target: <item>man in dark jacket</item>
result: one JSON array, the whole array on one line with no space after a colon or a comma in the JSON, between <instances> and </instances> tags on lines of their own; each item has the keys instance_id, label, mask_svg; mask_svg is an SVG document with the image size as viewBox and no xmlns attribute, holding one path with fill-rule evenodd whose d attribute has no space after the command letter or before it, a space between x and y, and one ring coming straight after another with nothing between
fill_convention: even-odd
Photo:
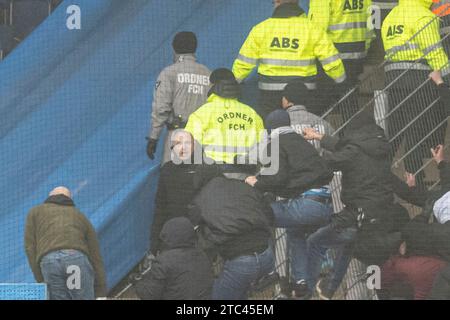
<instances>
[{"instance_id":1,"label":"man in dark jacket","mask_svg":"<svg viewBox=\"0 0 450 320\"><path fill-rule=\"evenodd\" d=\"M450 258L450 166L444 160L444 147L440 145L431 150L433 158L438 165L440 173L440 186L435 190L431 191L421 190L414 187L410 188L410 200L416 200L416 205L423 207L423 212L414 218L403 227L401 234L403 241L402 245L397 247L397 252L401 255L392 256L382 267L382 286L384 293L388 293L399 282L407 285L412 288L415 299L425 299L431 294L431 299L437 299L446 298L446 291L450 294L450 287L446 279L448 270L444 269ZM432 214L436 222L430 224L428 223ZM432 291L434 280L436 288ZM411 185L415 185L414 178Z\"/></svg>"},{"instance_id":2,"label":"man in dark jacket","mask_svg":"<svg viewBox=\"0 0 450 320\"><path fill-rule=\"evenodd\" d=\"M31 209L28 215L25 228L25 248L29 264L37 282L43 282L47 284L51 300L88 300L106 296L106 284L103 264L95 230L89 221L81 212L76 209L69 190L64 187L59 187L51 191L45 203ZM79 274L79 281L74 281L74 287L68 287L68 277ZM79 267L74 270L73 266Z\"/></svg>"},{"instance_id":3,"label":"man in dark jacket","mask_svg":"<svg viewBox=\"0 0 450 320\"><path fill-rule=\"evenodd\" d=\"M332 152L324 155L326 161L332 169L342 171L342 188L341 199L345 206L353 209L371 207L392 202L393 198L392 188L390 184L391 179L390 162L387 156L390 149L388 142L384 134L384 130L376 124L373 115L366 111L363 111L356 116L345 129L344 137L340 139L332 136L320 134L313 129L308 128L304 129L306 139L316 139L321 141L321 146L326 149Z\"/></svg>"},{"instance_id":4,"label":"man in dark jacket","mask_svg":"<svg viewBox=\"0 0 450 320\"><path fill-rule=\"evenodd\" d=\"M271 130L271 141L267 147L272 152L272 161L278 161L278 172L266 176L264 169L258 177L252 176L247 178L246 182L262 192L270 192L285 199L271 204L275 219L275 225L282 228L286 228L292 279L294 284L293 289L295 298L308 299L313 288L308 288L307 278L307 257L306 240L309 234L329 223L332 212L331 195L328 185L332 178L333 174L312 144L308 143L301 135L297 134L291 126L289 113L284 110L276 110L269 114L266 120L266 129ZM278 156L273 154L275 142L278 144Z\"/></svg>"},{"instance_id":5,"label":"man in dark jacket","mask_svg":"<svg viewBox=\"0 0 450 320\"><path fill-rule=\"evenodd\" d=\"M365 228L359 233L364 235L364 237L360 236L355 247L354 256L367 265L382 265L394 254L398 254L398 249L402 240L401 231L410 220L409 214L404 207L396 202L389 210L389 215L385 215L384 219L383 228L374 228L369 223L369 228ZM446 164L443 160L443 147L439 145L436 149L432 150L433 157L439 165L441 180L441 187L433 191L424 190L417 186L415 176L409 173L406 174L406 183L393 174L391 174L391 186L394 193L403 200L418 207L422 207L424 212L429 216L433 210L436 203L440 202L444 203L445 199L441 198L450 188L450 170L446 170ZM435 215L440 212L446 214L447 210L444 206L438 210L434 210ZM440 199L440 201L435 200Z\"/></svg>"},{"instance_id":6,"label":"man in dark jacket","mask_svg":"<svg viewBox=\"0 0 450 320\"><path fill-rule=\"evenodd\" d=\"M322 248L337 248L337 255L335 267L329 281L323 281L316 287L323 298L331 298L343 279L352 256L353 246L358 226L366 230L383 229L388 221L392 221L389 217L390 209L394 199L391 182L392 176L388 155L390 148L382 128L376 125L373 115L366 111L358 114L347 127L344 133L344 137L340 139L318 133L313 129L304 129L305 139L320 139L322 147L333 152L324 154L324 158L330 167L337 171L342 171L342 184L341 199L345 206L344 210L337 214L333 215L331 224L319 230L309 238L309 272L312 276L310 282L315 284L317 280L321 258Z\"/></svg>"},{"instance_id":7,"label":"man in dark jacket","mask_svg":"<svg viewBox=\"0 0 450 320\"><path fill-rule=\"evenodd\" d=\"M192 201L199 190L213 177L219 175L219 168L214 165L210 165L199 163L194 163L195 153L202 153L201 146L194 141L190 133L183 130L176 130L172 136L171 147L174 159L165 163L161 169L155 203L155 210L152 224L151 235L151 247L150 252L155 256L160 249L160 242L159 235L165 222L173 218L178 217L187 216L188 210L188 206ZM197 158L203 159L201 156Z\"/></svg>"},{"instance_id":8,"label":"man in dark jacket","mask_svg":"<svg viewBox=\"0 0 450 320\"><path fill-rule=\"evenodd\" d=\"M212 259L217 252L224 260L223 270L214 283L212 299L217 300L235 300L246 299L250 288L255 282L274 271L274 259L272 247L270 243L271 236L270 221L272 213L270 207L265 201L262 193L244 183L244 178L249 175L242 167L225 173L230 178L222 177L213 178L200 192L194 200L190 213L190 218L194 225L199 226L199 231L204 245Z\"/></svg>"},{"instance_id":9,"label":"man in dark jacket","mask_svg":"<svg viewBox=\"0 0 450 320\"><path fill-rule=\"evenodd\" d=\"M402 231L403 238L405 241L407 254L426 255L436 255L450 262L450 206L447 199L450 188L450 166L448 162L444 161L443 157L444 148L440 144L436 149L432 150L434 159L438 165L440 172L440 188L431 192L427 192L427 200L422 214L417 216L408 223ZM428 224L431 214L436 222Z\"/></svg>"},{"instance_id":10,"label":"man in dark jacket","mask_svg":"<svg viewBox=\"0 0 450 320\"><path fill-rule=\"evenodd\" d=\"M162 251L156 258L149 273L145 275L143 279L136 284L136 291L139 297L143 300L209 300L211 297L211 292L213 281L212 265L205 253L197 247L197 238L192 224L186 217L179 217L170 220L165 223L162 229L160 236L162 243Z\"/></svg>"}]
</instances>

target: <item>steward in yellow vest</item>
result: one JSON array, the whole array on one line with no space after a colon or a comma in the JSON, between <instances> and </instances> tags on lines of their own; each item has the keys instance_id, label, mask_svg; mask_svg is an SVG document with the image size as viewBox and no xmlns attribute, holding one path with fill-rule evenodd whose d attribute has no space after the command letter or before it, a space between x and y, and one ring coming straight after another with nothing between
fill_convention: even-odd
<instances>
[{"instance_id":1,"label":"steward in yellow vest","mask_svg":"<svg viewBox=\"0 0 450 320\"><path fill-rule=\"evenodd\" d=\"M404 137L405 141L405 150L409 153L404 161L406 171L415 173L423 166L423 158L428 157L428 150L433 147L444 142L448 106L446 101L438 101L439 96L436 84L428 80L430 73L434 73L434 79L440 78L442 82L441 71L448 67L448 58L443 48L439 32L440 20L431 10L432 0L400 0L398 5L390 12L384 21L382 28L383 43L386 53L386 63L385 67L387 84L389 88L388 102L391 113L387 119L388 131L395 153ZM423 170L416 176L419 186L423 179Z\"/></svg>"},{"instance_id":2,"label":"steward in yellow vest","mask_svg":"<svg viewBox=\"0 0 450 320\"><path fill-rule=\"evenodd\" d=\"M190 115L185 130L191 133L195 139L203 146L206 156L218 163L233 164L236 156L245 156L260 140L262 136L264 128L263 121L253 108L238 101L238 98L240 94L239 85L231 71L223 68L215 70L211 75L210 82L214 85L211 89L206 103Z\"/></svg>"},{"instance_id":3,"label":"steward in yellow vest","mask_svg":"<svg viewBox=\"0 0 450 320\"><path fill-rule=\"evenodd\" d=\"M372 0L311 0L308 15L313 23L328 34L340 54L340 57L343 61L346 69L348 79L356 83L358 75L362 73L364 58L366 58L368 49L373 36L373 30L369 30L368 21L372 12L369 12Z\"/></svg>"},{"instance_id":4,"label":"steward in yellow vest","mask_svg":"<svg viewBox=\"0 0 450 320\"><path fill-rule=\"evenodd\" d=\"M297 0L275 0L276 7L272 17L262 22L254 27L245 41L233 66L233 71L239 83L247 78L254 69L258 66L260 97L258 105L260 115L265 116L281 105L282 92L287 83L295 79L301 79L309 89L315 89L317 71L316 60L320 61L327 75L337 83L343 82L346 78L344 66L333 43L324 31L314 26L309 20L302 9L297 5Z\"/></svg>"}]
</instances>

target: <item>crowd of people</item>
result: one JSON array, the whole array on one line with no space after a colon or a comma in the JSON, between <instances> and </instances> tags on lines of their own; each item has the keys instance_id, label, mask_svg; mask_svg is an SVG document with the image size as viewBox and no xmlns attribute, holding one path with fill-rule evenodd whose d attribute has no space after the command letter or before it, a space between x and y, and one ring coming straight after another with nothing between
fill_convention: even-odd
<instances>
[{"instance_id":1,"label":"crowd of people","mask_svg":"<svg viewBox=\"0 0 450 320\"><path fill-rule=\"evenodd\" d=\"M140 299L247 299L251 291L260 281L275 274L274 228L286 228L290 269L288 298L306 300L317 294L322 299L331 299L339 288L353 257L366 264L380 266L382 271L380 298L395 297L398 284L409 286L414 299L450 299L450 199L450 174L448 162L444 158L443 142L431 147L431 155L440 170L440 186L432 192L423 189L411 173L404 182L391 172L391 146L383 128L377 125L372 111L358 109L358 100L353 103L355 114L340 136L334 136L334 128L319 116L338 98L357 83L374 36L367 24L371 1L310 1L307 14L294 0L274 0L274 15L253 28L243 45L231 69L219 68L211 72L196 60L197 37L193 32L180 32L173 39L174 64L163 70L157 79L153 95L152 120L147 146L148 157L154 161L157 152L163 155L151 230L150 251L153 261L151 270L135 286ZM104 294L104 271L92 226L74 207L69 190L57 187L50 195L45 204L33 209L28 218L25 238L27 255L37 281L48 283L52 299L90 298ZM439 26L434 24L430 0L401 1L387 16L380 31L386 51L393 50L394 54L386 54L388 72L397 72L419 59L423 59L422 79L433 79L432 92L447 104L436 117L442 121L447 117L449 93L443 70L448 64L448 57L440 43ZM61 283L68 278L63 267L79 258L90 290L78 289L78 296ZM257 105L250 106L242 102L242 83L258 66L260 96ZM343 173L340 197L345 209L335 214L330 184L337 171ZM322 263L329 248L335 251L334 265L327 277L320 277ZM423 208L422 213L411 220L407 210L396 202L396 197ZM410 38L429 22L428 36L411 43ZM165 126L168 132L161 151L157 146ZM222 262L220 272L214 276L212 265L219 258ZM392 31L391 26L400 24L404 27ZM414 110L426 107L416 102Z\"/></svg>"}]
</instances>

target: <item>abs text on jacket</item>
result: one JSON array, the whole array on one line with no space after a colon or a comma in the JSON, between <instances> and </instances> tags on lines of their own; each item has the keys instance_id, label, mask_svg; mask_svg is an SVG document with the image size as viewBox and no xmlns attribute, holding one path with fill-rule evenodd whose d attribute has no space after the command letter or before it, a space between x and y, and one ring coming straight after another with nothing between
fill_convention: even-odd
<instances>
[{"instance_id":1,"label":"abs text on jacket","mask_svg":"<svg viewBox=\"0 0 450 320\"><path fill-rule=\"evenodd\" d=\"M364 0L346 0L344 6L344 11L349 10L360 10L364 8Z\"/></svg>"}]
</instances>

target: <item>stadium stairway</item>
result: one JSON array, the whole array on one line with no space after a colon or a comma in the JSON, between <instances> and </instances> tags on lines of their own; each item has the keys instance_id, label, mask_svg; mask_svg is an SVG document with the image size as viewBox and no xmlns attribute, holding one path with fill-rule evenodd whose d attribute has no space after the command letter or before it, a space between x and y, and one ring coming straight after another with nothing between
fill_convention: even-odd
<instances>
[{"instance_id":1,"label":"stadium stairway","mask_svg":"<svg viewBox=\"0 0 450 320\"><path fill-rule=\"evenodd\" d=\"M186 30L195 31L199 38L199 59L212 69L224 66L230 67L251 27L271 14L271 1L249 0L132 0L65 0L45 22L32 32L0 65L0 283L21 283L34 281L25 256L23 238L25 219L30 208L44 201L48 192L57 185L65 185L73 190L75 203L86 214L97 230L106 269L108 288L114 287L143 257L149 246L149 228L151 223L162 148L154 161L148 160L145 153L145 138L149 128L153 86L160 70L172 62L171 41L176 32ZM78 5L81 10L81 30L69 30L66 26L69 5Z\"/></svg>"}]
</instances>

